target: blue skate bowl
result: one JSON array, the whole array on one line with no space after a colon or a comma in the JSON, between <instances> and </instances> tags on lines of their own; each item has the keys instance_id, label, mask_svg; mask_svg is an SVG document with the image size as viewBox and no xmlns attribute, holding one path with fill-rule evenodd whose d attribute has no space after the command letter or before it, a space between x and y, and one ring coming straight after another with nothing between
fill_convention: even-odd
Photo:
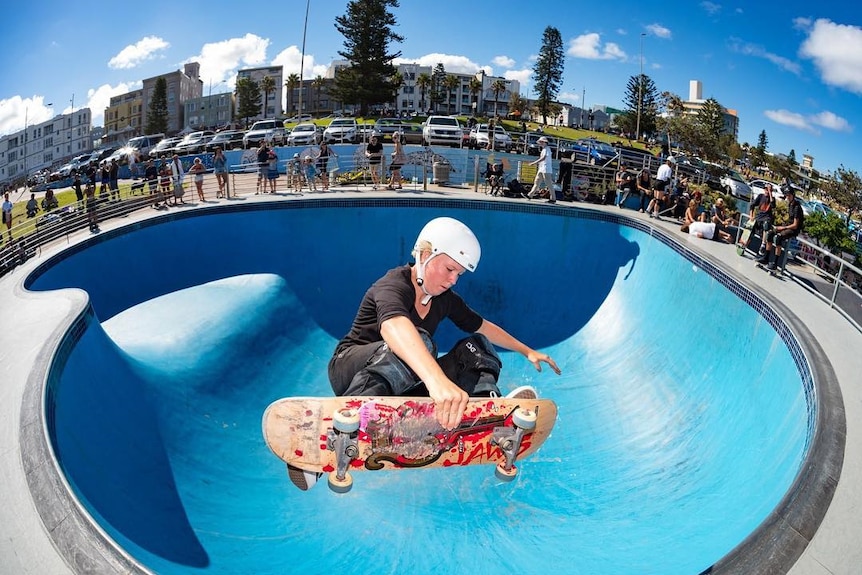
<instances>
[{"instance_id":1,"label":"blue skate bowl","mask_svg":"<svg viewBox=\"0 0 862 575\"><path fill-rule=\"evenodd\" d=\"M808 355L773 306L710 262L636 220L592 210L485 201L394 200L318 200L223 206L157 217L95 237L49 259L24 282L29 291L83 289L90 300L61 339L43 394L46 437L61 477L100 535L137 569L163 574L279 574L287 572L390 573L549 572L563 565L568 574L652 573L691 575L760 559L758 551L770 546L791 557L799 548L768 531L792 522L807 491L825 491L810 479L819 469L812 456L824 414ZM325 368L336 341L346 333L365 289L386 270L409 261L415 235L426 221L441 214L458 218L472 227L484 247L478 271L463 276L455 288L477 311L556 359L564 374L538 373L522 356L503 351L502 390L529 383L558 404L559 416L553 435L510 484L496 480L491 466L355 474L352 492L336 496L323 485L302 493L288 481L284 465L263 443L260 418L270 402L286 396L331 395ZM447 326L435 338L444 353L459 334Z\"/></svg>"}]
</instances>

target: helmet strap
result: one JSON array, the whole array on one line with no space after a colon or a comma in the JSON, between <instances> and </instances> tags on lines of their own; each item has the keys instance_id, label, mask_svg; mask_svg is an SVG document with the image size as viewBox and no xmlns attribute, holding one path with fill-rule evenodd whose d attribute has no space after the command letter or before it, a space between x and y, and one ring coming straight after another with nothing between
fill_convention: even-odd
<instances>
[{"instance_id":1,"label":"helmet strap","mask_svg":"<svg viewBox=\"0 0 862 575\"><path fill-rule=\"evenodd\" d=\"M428 305L433 296L428 292L424 286L424 275L425 267L430 260L438 254L429 254L428 258L423 262L421 259L421 252L416 266L417 270L417 283L420 287L425 295L420 302L423 306Z\"/></svg>"}]
</instances>

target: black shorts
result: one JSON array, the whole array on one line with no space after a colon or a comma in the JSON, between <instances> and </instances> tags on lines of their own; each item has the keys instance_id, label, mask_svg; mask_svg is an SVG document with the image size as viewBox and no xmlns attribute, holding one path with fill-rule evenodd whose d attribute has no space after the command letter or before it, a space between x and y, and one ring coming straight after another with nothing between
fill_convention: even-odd
<instances>
[{"instance_id":1,"label":"black shorts","mask_svg":"<svg viewBox=\"0 0 862 575\"><path fill-rule=\"evenodd\" d=\"M661 192L663 193L666 188L668 184L668 181L664 180L655 180L653 187L656 192Z\"/></svg>"}]
</instances>

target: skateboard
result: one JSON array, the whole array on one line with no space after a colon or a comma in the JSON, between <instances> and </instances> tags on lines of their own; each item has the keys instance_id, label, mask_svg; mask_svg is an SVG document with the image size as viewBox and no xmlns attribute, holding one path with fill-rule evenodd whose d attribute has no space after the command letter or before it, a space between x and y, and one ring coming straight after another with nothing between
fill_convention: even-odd
<instances>
[{"instance_id":1,"label":"skateboard","mask_svg":"<svg viewBox=\"0 0 862 575\"><path fill-rule=\"evenodd\" d=\"M500 480L509 481L517 475L516 461L535 452L549 436L556 420L557 410L555 403L548 399L474 398L469 401L460 424L452 430L446 430L436 420L434 403L430 398L394 397L297 397L277 400L267 407L262 422L264 439L271 451L291 467L313 473L327 473L329 488L343 494L351 489L353 482L350 472L436 467L453 467L482 464L496 464L495 473Z\"/></svg>"},{"instance_id":2,"label":"skateboard","mask_svg":"<svg viewBox=\"0 0 862 575\"><path fill-rule=\"evenodd\" d=\"M762 270L769 273L772 277L781 278L781 270L777 268L775 269L770 269L765 265L757 261L756 266Z\"/></svg>"},{"instance_id":3,"label":"skateboard","mask_svg":"<svg viewBox=\"0 0 862 575\"><path fill-rule=\"evenodd\" d=\"M736 247L738 256L744 256L746 243L747 244L753 228L753 223L749 220L743 228L738 242Z\"/></svg>"}]
</instances>

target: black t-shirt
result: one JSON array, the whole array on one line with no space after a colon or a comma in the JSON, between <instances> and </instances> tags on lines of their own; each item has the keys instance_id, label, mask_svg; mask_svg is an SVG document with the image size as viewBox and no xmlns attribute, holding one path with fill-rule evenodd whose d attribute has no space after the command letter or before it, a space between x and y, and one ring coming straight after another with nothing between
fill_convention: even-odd
<instances>
[{"instance_id":1,"label":"black t-shirt","mask_svg":"<svg viewBox=\"0 0 862 575\"><path fill-rule=\"evenodd\" d=\"M798 219L799 221L799 227L793 231L797 232L801 232L804 227L804 212L800 203L800 202L794 199L795 200L788 205L790 221L789 225L792 225L793 222Z\"/></svg>"},{"instance_id":2,"label":"black t-shirt","mask_svg":"<svg viewBox=\"0 0 862 575\"><path fill-rule=\"evenodd\" d=\"M382 341L380 330L383 322L394 317L406 317L417 327L421 327L433 336L442 320L448 318L461 330L472 333L479 329L483 322L483 318L468 306L461 297L450 289L432 299L429 304L430 308L425 318L420 318L415 308L416 292L411 279L411 265L405 265L389 271L366 291L349 332L338 344L336 352L348 347Z\"/></svg>"},{"instance_id":3,"label":"black t-shirt","mask_svg":"<svg viewBox=\"0 0 862 575\"><path fill-rule=\"evenodd\" d=\"M381 162L381 157L383 148L383 144L379 141L375 142L369 142L367 145L366 150L369 155L369 162L375 164Z\"/></svg>"},{"instance_id":4,"label":"black t-shirt","mask_svg":"<svg viewBox=\"0 0 862 575\"><path fill-rule=\"evenodd\" d=\"M622 191L627 192L633 192L636 187L636 180L634 175L630 172L626 170L621 170L618 174L619 179L618 186Z\"/></svg>"}]
</instances>

